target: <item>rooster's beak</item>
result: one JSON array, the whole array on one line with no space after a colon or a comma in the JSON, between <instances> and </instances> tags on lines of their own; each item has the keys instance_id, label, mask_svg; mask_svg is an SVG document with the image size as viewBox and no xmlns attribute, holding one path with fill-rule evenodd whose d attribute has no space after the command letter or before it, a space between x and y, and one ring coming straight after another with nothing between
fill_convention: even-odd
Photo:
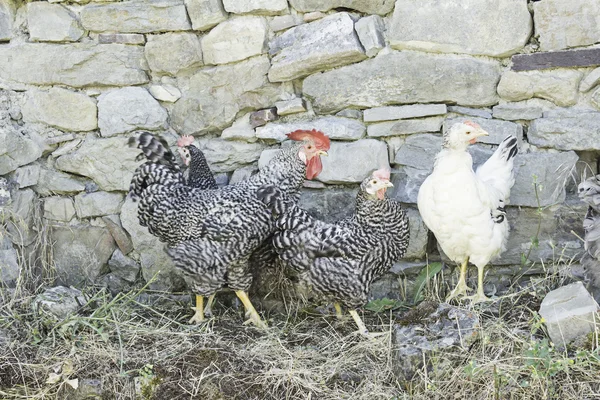
<instances>
[{"instance_id":1,"label":"rooster's beak","mask_svg":"<svg viewBox=\"0 0 600 400\"><path fill-rule=\"evenodd\" d=\"M318 155L323 156L328 156L328 153L327 152L323 150L319 150L317 153Z\"/></svg>"},{"instance_id":2,"label":"rooster's beak","mask_svg":"<svg viewBox=\"0 0 600 400\"><path fill-rule=\"evenodd\" d=\"M388 188L394 187L394 186L390 181L386 181L388 182L385 182L385 187Z\"/></svg>"}]
</instances>

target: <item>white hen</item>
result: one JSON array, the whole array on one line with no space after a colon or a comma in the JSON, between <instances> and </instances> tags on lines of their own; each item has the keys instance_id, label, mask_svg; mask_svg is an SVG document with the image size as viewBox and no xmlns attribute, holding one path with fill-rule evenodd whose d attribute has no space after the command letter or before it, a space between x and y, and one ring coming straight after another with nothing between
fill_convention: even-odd
<instances>
[{"instance_id":1,"label":"white hen","mask_svg":"<svg viewBox=\"0 0 600 400\"><path fill-rule=\"evenodd\" d=\"M432 174L422 184L418 196L418 207L425 224L434 234L445 254L452 260L461 265L459 280L456 287L451 293L447 300L467 293L466 275L467 265L470 260L478 269L478 293L470 297L474 303L488 300L483 291L484 267L504 250L508 236L509 228L504 207L514 183L513 166L514 157L517 153L517 139L513 136L508 136L488 160L474 172L472 166L472 158L466 150L469 144L474 144L478 137L489 135L479 125L469 122L455 124L444 134L442 150L437 154Z\"/></svg>"}]
</instances>

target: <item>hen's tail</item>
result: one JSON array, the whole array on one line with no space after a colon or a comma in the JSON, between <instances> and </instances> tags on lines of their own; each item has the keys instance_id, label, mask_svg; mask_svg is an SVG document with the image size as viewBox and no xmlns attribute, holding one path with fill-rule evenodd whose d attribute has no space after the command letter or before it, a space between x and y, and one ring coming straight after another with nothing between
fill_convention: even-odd
<instances>
[{"instance_id":1,"label":"hen's tail","mask_svg":"<svg viewBox=\"0 0 600 400\"><path fill-rule=\"evenodd\" d=\"M514 180L513 165L514 159L518 152L517 143L517 138L514 136L508 136L501 142L499 146L489 159L482 165L478 168L476 173L477 177L487 184L489 188L493 190L500 200L505 201L510 196L510 190L514 184Z\"/></svg>"},{"instance_id":2,"label":"hen's tail","mask_svg":"<svg viewBox=\"0 0 600 400\"><path fill-rule=\"evenodd\" d=\"M183 182L183 176L174 156L163 138L157 137L147 132L143 132L139 136L129 138L129 146L138 148L143 152L137 157L137 161L146 157L147 161L139 166L136 170L132 178L130 185L130 194L133 200L137 200L145 189L151 185L156 184L169 186L168 185Z\"/></svg>"}]
</instances>

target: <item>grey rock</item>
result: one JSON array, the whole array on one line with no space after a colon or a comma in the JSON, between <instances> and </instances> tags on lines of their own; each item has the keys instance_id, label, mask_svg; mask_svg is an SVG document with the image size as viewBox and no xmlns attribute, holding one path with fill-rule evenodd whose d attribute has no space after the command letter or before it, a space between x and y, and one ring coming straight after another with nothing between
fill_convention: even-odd
<instances>
[{"instance_id":1,"label":"grey rock","mask_svg":"<svg viewBox=\"0 0 600 400\"><path fill-rule=\"evenodd\" d=\"M457 106L448 106L447 108L448 112L478 117L490 119L492 118L492 113L486 109L479 109Z\"/></svg>"},{"instance_id":2,"label":"grey rock","mask_svg":"<svg viewBox=\"0 0 600 400\"><path fill-rule=\"evenodd\" d=\"M30 163L41 157L43 149L40 144L39 137L29 132L20 132L8 126L0 128L0 175L4 175L15 170L19 167Z\"/></svg>"},{"instance_id":3,"label":"grey rock","mask_svg":"<svg viewBox=\"0 0 600 400\"><path fill-rule=\"evenodd\" d=\"M27 4L27 23L31 41L67 42L71 42L79 40L85 32L81 27L75 15L69 10L61 5L47 3L45 2L36 2Z\"/></svg>"},{"instance_id":4,"label":"grey rock","mask_svg":"<svg viewBox=\"0 0 600 400\"><path fill-rule=\"evenodd\" d=\"M95 85L100 86L107 86L136 85L148 82L148 78L145 71L147 68L142 47L117 44L97 45L90 43L81 43L61 45L35 43L22 43L9 46L0 47L0 78L8 81L27 84L50 85L62 84L74 87L79 87ZM36 68L23 68L24 65L36 65ZM79 67L73 69L74 64Z\"/></svg>"},{"instance_id":5,"label":"grey rock","mask_svg":"<svg viewBox=\"0 0 600 400\"><path fill-rule=\"evenodd\" d=\"M12 32L14 19L16 11L15 3L11 0L0 0L0 42L9 41L13 36Z\"/></svg>"},{"instance_id":6,"label":"grey rock","mask_svg":"<svg viewBox=\"0 0 600 400\"><path fill-rule=\"evenodd\" d=\"M137 203L135 203L129 198L127 198L121 210L121 220L124 228L130 235L136 252L140 255L140 259L142 276L147 283L153 278L154 280L149 286L155 290L165 290L169 291L185 288L185 283L179 272L174 266L172 261L165 251L165 244L160 242L157 238L151 235L146 228L139 225L137 217Z\"/></svg>"},{"instance_id":7,"label":"grey rock","mask_svg":"<svg viewBox=\"0 0 600 400\"><path fill-rule=\"evenodd\" d=\"M416 133L433 132L439 131L444 121L444 117L429 117L429 118L401 120L397 121L386 122L369 125L367 129L368 136L373 137L380 137L400 135L407 135Z\"/></svg>"},{"instance_id":8,"label":"grey rock","mask_svg":"<svg viewBox=\"0 0 600 400\"><path fill-rule=\"evenodd\" d=\"M62 197L54 196L52 197L47 197L43 199L44 218L51 220L59 221L68 222L75 216L75 209L73 205L73 199L66 197Z\"/></svg>"},{"instance_id":9,"label":"grey rock","mask_svg":"<svg viewBox=\"0 0 600 400\"><path fill-rule=\"evenodd\" d=\"M181 91L173 85L167 85L154 85L150 86L149 91L152 96L157 100L172 103L177 101L181 96Z\"/></svg>"},{"instance_id":10,"label":"grey rock","mask_svg":"<svg viewBox=\"0 0 600 400\"><path fill-rule=\"evenodd\" d=\"M527 104L527 102L520 102L518 103L507 103L499 105L493 107L493 117L506 120L533 120L542 117L543 111L542 107Z\"/></svg>"},{"instance_id":11,"label":"grey rock","mask_svg":"<svg viewBox=\"0 0 600 400\"><path fill-rule=\"evenodd\" d=\"M303 95L313 99L313 107L319 112L337 111L347 107L367 108L392 104L446 102L452 102L468 106L489 106L497 103L496 84L500 76L499 64L492 60L476 59L468 56L446 55L434 55L423 53L394 51L387 54L380 54L378 57L323 73L311 75L303 81ZM444 82L444 85L432 85L431 82Z\"/></svg>"},{"instance_id":12,"label":"grey rock","mask_svg":"<svg viewBox=\"0 0 600 400\"><path fill-rule=\"evenodd\" d=\"M146 43L146 37L142 34L130 33L99 33L98 36L98 43L101 44L114 44L112 43L121 44L140 45Z\"/></svg>"},{"instance_id":13,"label":"grey rock","mask_svg":"<svg viewBox=\"0 0 600 400\"><path fill-rule=\"evenodd\" d=\"M12 201L11 188L7 179L2 177L1 179L0 177L0 206L3 209L11 204Z\"/></svg>"},{"instance_id":14,"label":"grey rock","mask_svg":"<svg viewBox=\"0 0 600 400\"><path fill-rule=\"evenodd\" d=\"M205 31L226 20L227 18L227 14L224 9L221 0L185 0L185 5L194 30Z\"/></svg>"},{"instance_id":15,"label":"grey rock","mask_svg":"<svg viewBox=\"0 0 600 400\"><path fill-rule=\"evenodd\" d=\"M33 228L35 222L34 215L37 215L38 206L35 193L30 188L13 193L12 198L13 201L11 206L13 213L10 220L7 223L7 230L11 235L11 239L14 244L22 246L28 246L40 236Z\"/></svg>"},{"instance_id":16,"label":"grey rock","mask_svg":"<svg viewBox=\"0 0 600 400\"><path fill-rule=\"evenodd\" d=\"M112 296L116 296L118 293L122 293L126 292L130 290L132 286L131 284L114 273L110 272L98 278L98 282L97 284L108 289Z\"/></svg>"},{"instance_id":17,"label":"grey rock","mask_svg":"<svg viewBox=\"0 0 600 400\"><path fill-rule=\"evenodd\" d=\"M183 32L178 34L173 32L160 35L148 35L148 41L145 46L145 55L150 68L154 73L176 75L182 71L188 69L202 65L202 51L199 39L196 34Z\"/></svg>"},{"instance_id":18,"label":"grey rock","mask_svg":"<svg viewBox=\"0 0 600 400\"><path fill-rule=\"evenodd\" d=\"M298 25L302 23L302 19L295 15L283 15L281 16L276 16L271 19L269 23L270 28L274 32L278 32Z\"/></svg>"},{"instance_id":19,"label":"grey rock","mask_svg":"<svg viewBox=\"0 0 600 400\"><path fill-rule=\"evenodd\" d=\"M597 85L600 81L600 66L592 71L583 78L580 83L579 90L581 92L586 92L590 90Z\"/></svg>"},{"instance_id":20,"label":"grey rock","mask_svg":"<svg viewBox=\"0 0 600 400\"><path fill-rule=\"evenodd\" d=\"M12 179L16 181L20 189L23 189L37 184L40 176L40 166L37 164L26 165L15 170Z\"/></svg>"},{"instance_id":21,"label":"grey rock","mask_svg":"<svg viewBox=\"0 0 600 400\"><path fill-rule=\"evenodd\" d=\"M288 10L287 0L223 0L223 5L226 11L235 14L245 14L249 13L265 15L274 15L283 13Z\"/></svg>"},{"instance_id":22,"label":"grey rock","mask_svg":"<svg viewBox=\"0 0 600 400\"><path fill-rule=\"evenodd\" d=\"M271 108L260 110L250 113L249 118L249 125L253 128L266 125L268 122L276 120L278 117L277 110L275 107L271 107Z\"/></svg>"},{"instance_id":23,"label":"grey rock","mask_svg":"<svg viewBox=\"0 0 600 400\"><path fill-rule=\"evenodd\" d=\"M215 181L218 187L220 188L228 185L229 181L229 174L225 172L220 173L214 174Z\"/></svg>"},{"instance_id":24,"label":"grey rock","mask_svg":"<svg viewBox=\"0 0 600 400\"><path fill-rule=\"evenodd\" d=\"M67 131L90 131L98 128L97 111L96 101L85 94L57 87L52 87L48 91L40 90L32 90L28 92L28 99L22 108L23 118L24 122L43 123Z\"/></svg>"},{"instance_id":25,"label":"grey rock","mask_svg":"<svg viewBox=\"0 0 600 400\"><path fill-rule=\"evenodd\" d=\"M57 277L57 282L61 284L78 286L93 283L100 276L107 271L107 263L117 246L107 228L85 225L76 225L74 226L53 226L50 237L53 243L53 256Z\"/></svg>"},{"instance_id":26,"label":"grey rock","mask_svg":"<svg viewBox=\"0 0 600 400\"><path fill-rule=\"evenodd\" d=\"M364 125L359 121L340 117L328 116L304 122L278 123L270 123L260 128L256 128L256 137L263 139L273 139L281 142L287 139L286 134L290 133L296 130L309 130L316 129L326 134L331 140L356 140L364 137L366 129Z\"/></svg>"},{"instance_id":27,"label":"grey rock","mask_svg":"<svg viewBox=\"0 0 600 400\"><path fill-rule=\"evenodd\" d=\"M137 262L130 258L126 256L117 248L108 262L111 272L127 282L131 283L135 282L139 274L140 270L140 266Z\"/></svg>"},{"instance_id":28,"label":"grey rock","mask_svg":"<svg viewBox=\"0 0 600 400\"><path fill-rule=\"evenodd\" d=\"M228 140L242 140L250 142L255 142L257 139L255 133L254 127L250 123L250 119L251 113L248 113L243 116L235 121L234 122L231 127L224 129L221 134L221 138Z\"/></svg>"},{"instance_id":29,"label":"grey rock","mask_svg":"<svg viewBox=\"0 0 600 400\"><path fill-rule=\"evenodd\" d=\"M269 45L272 58L272 65L269 71L269 81L274 82L287 81L306 76L312 73L356 62L366 58L364 51L354 31L354 22L348 13L337 13L314 22L295 27L285 32L271 41Z\"/></svg>"},{"instance_id":30,"label":"grey rock","mask_svg":"<svg viewBox=\"0 0 600 400\"><path fill-rule=\"evenodd\" d=\"M327 14L317 11L316 12L312 12L306 13L303 15L303 21L307 23L315 21L321 19L326 18Z\"/></svg>"},{"instance_id":31,"label":"grey rock","mask_svg":"<svg viewBox=\"0 0 600 400\"><path fill-rule=\"evenodd\" d=\"M167 121L168 116L166 110L162 108L158 102L153 98L147 90L139 87L129 87L119 89L100 95L98 99L98 124L102 137L110 137L122 133L130 132L139 129L155 130L164 127Z\"/></svg>"},{"instance_id":32,"label":"grey rock","mask_svg":"<svg viewBox=\"0 0 600 400\"><path fill-rule=\"evenodd\" d=\"M445 104L414 104L416 105L379 107L364 110L364 122L373 122L404 119L424 117L438 115L446 114L447 108Z\"/></svg>"},{"instance_id":33,"label":"grey rock","mask_svg":"<svg viewBox=\"0 0 600 400\"><path fill-rule=\"evenodd\" d=\"M235 184L243 181L246 180L258 171L258 168L254 166L248 166L240 168L239 168L234 171L229 182L230 186Z\"/></svg>"},{"instance_id":34,"label":"grey rock","mask_svg":"<svg viewBox=\"0 0 600 400\"><path fill-rule=\"evenodd\" d=\"M280 150L279 148L270 148L262 151L259 157L259 159L257 163L259 170L264 168L275 156Z\"/></svg>"},{"instance_id":35,"label":"grey rock","mask_svg":"<svg viewBox=\"0 0 600 400\"><path fill-rule=\"evenodd\" d=\"M225 64L243 60L261 54L265 51L265 45L267 38L267 34L268 26L264 17L254 16L244 16L230 19L221 23L204 36L201 41L205 64Z\"/></svg>"},{"instance_id":36,"label":"grey rock","mask_svg":"<svg viewBox=\"0 0 600 400\"><path fill-rule=\"evenodd\" d=\"M384 167L389 168L388 154L386 144L380 141L372 139L362 139L354 142L332 142L328 157L322 157L323 170L317 177L318 180L325 183L355 183L360 182L375 170Z\"/></svg>"},{"instance_id":37,"label":"grey rock","mask_svg":"<svg viewBox=\"0 0 600 400\"><path fill-rule=\"evenodd\" d=\"M367 14L375 14L384 15L389 13L394 8L394 0L289 0L292 7L301 12L305 12L320 11L324 12L336 8L348 8Z\"/></svg>"},{"instance_id":38,"label":"grey rock","mask_svg":"<svg viewBox=\"0 0 600 400\"><path fill-rule=\"evenodd\" d=\"M422 259L426 256L426 252L428 240L428 230L421 217L417 209L411 208L405 208L409 219L409 245L403 258L404 260L417 259Z\"/></svg>"},{"instance_id":39,"label":"grey rock","mask_svg":"<svg viewBox=\"0 0 600 400\"><path fill-rule=\"evenodd\" d=\"M77 151L59 157L56 161L55 167L60 170L86 176L94 180L102 190L109 191L127 191L134 171L141 162L134 160L139 153L139 149L133 149L128 147L126 138L119 137L102 139L98 139L88 136Z\"/></svg>"},{"instance_id":40,"label":"grey rock","mask_svg":"<svg viewBox=\"0 0 600 400\"><path fill-rule=\"evenodd\" d=\"M94 4L85 6L80 12L81 23L86 30L97 32L143 33L190 30L192 28L188 19L186 8L182 1L159 0L150 2L140 2L132 1L107 4Z\"/></svg>"},{"instance_id":41,"label":"grey rock","mask_svg":"<svg viewBox=\"0 0 600 400\"><path fill-rule=\"evenodd\" d=\"M540 315L546 320L546 324L550 338L557 347L562 349L568 344L577 339L590 333L595 331L597 322L597 318L596 314L600 308L589 292L585 288L582 282L578 282L561 287L548 293L542 302L540 309Z\"/></svg>"},{"instance_id":42,"label":"grey rock","mask_svg":"<svg viewBox=\"0 0 600 400\"><path fill-rule=\"evenodd\" d=\"M124 195L120 193L113 193L98 191L99 192L87 193L82 193L74 197L75 204L75 208L78 218L85 218L108 215L119 214L122 205L124 200Z\"/></svg>"},{"instance_id":43,"label":"grey rock","mask_svg":"<svg viewBox=\"0 0 600 400\"><path fill-rule=\"evenodd\" d=\"M172 126L181 134L191 134L225 129L232 123L240 110L245 109L254 110L271 106L275 101L279 100L284 89L278 85L269 83L266 75L270 66L268 56L261 56L237 63L214 67L206 67L189 77L179 77L178 86L182 92L182 96L173 106L170 112Z\"/></svg>"},{"instance_id":44,"label":"grey rock","mask_svg":"<svg viewBox=\"0 0 600 400\"><path fill-rule=\"evenodd\" d=\"M478 124L486 131L489 133L489 136L485 136L477 138L477 141L481 143L492 144L500 144L507 136L511 135L516 136L520 143L523 138L523 129L521 125L516 123L505 121L480 118L463 118L450 118L445 120L443 126L443 131L447 131L450 127L456 123L461 123L469 120Z\"/></svg>"},{"instance_id":45,"label":"grey rock","mask_svg":"<svg viewBox=\"0 0 600 400\"><path fill-rule=\"evenodd\" d=\"M17 256L17 253L8 237L5 234L4 230L0 230L0 283L12 287L15 285L20 273L20 268Z\"/></svg>"},{"instance_id":46,"label":"grey rock","mask_svg":"<svg viewBox=\"0 0 600 400\"><path fill-rule=\"evenodd\" d=\"M305 112L306 110L306 104L302 98L294 98L294 99L283 101L275 102L275 106L277 110L277 115L281 116L298 113Z\"/></svg>"},{"instance_id":47,"label":"grey rock","mask_svg":"<svg viewBox=\"0 0 600 400\"><path fill-rule=\"evenodd\" d=\"M598 20L590 16L600 15L600 4L583 0L574 0L567 3L557 0L545 0L542 2L533 3L535 33L539 38L540 50L547 51L564 49L597 43L600 39L600 31L598 28Z\"/></svg>"},{"instance_id":48,"label":"grey rock","mask_svg":"<svg viewBox=\"0 0 600 400\"><path fill-rule=\"evenodd\" d=\"M598 129L600 122L600 112L596 112L588 110L574 110L567 113L554 112L544 114L544 118L537 119L533 121L528 132L528 139L531 144L541 147L549 147L561 150L596 150L600 149L600 132Z\"/></svg>"},{"instance_id":49,"label":"grey rock","mask_svg":"<svg viewBox=\"0 0 600 400\"><path fill-rule=\"evenodd\" d=\"M485 2L474 0L452 0L444 2L443 8L436 0L425 0L417 3L409 0L397 0L388 35L391 46L396 49L451 53L462 53L503 57L516 53L528 42L532 29L532 22L526 0L496 0ZM471 26L473 21L481 22L471 29L464 30L464 26Z\"/></svg>"},{"instance_id":50,"label":"grey rock","mask_svg":"<svg viewBox=\"0 0 600 400\"><path fill-rule=\"evenodd\" d=\"M598 109L600 109L600 88L594 91L591 96L590 99L593 105Z\"/></svg>"},{"instance_id":51,"label":"grey rock","mask_svg":"<svg viewBox=\"0 0 600 400\"><path fill-rule=\"evenodd\" d=\"M130 238L127 233L123 228L121 224L120 220L118 216L112 216L112 218L108 216L104 216L102 219L106 226L116 243L118 247L123 254L129 254L133 249L133 244Z\"/></svg>"},{"instance_id":52,"label":"grey rock","mask_svg":"<svg viewBox=\"0 0 600 400\"><path fill-rule=\"evenodd\" d=\"M303 189L301 193L301 197L299 202L299 206L313 216L329 223L334 222L352 215L355 207L355 200L358 189L354 188L331 188L327 190L317 189Z\"/></svg>"},{"instance_id":53,"label":"grey rock","mask_svg":"<svg viewBox=\"0 0 600 400\"><path fill-rule=\"evenodd\" d=\"M336 113L335 116L349 118L360 120L364 119L363 118L363 112L360 110L348 108L349 109L344 109Z\"/></svg>"},{"instance_id":54,"label":"grey rock","mask_svg":"<svg viewBox=\"0 0 600 400\"><path fill-rule=\"evenodd\" d=\"M362 18L355 23L355 29L362 45L365 50L365 54L369 57L373 57L378 54L381 49L385 47L385 37L384 39L385 24L382 18L377 15L372 15L367 17Z\"/></svg>"},{"instance_id":55,"label":"grey rock","mask_svg":"<svg viewBox=\"0 0 600 400\"><path fill-rule=\"evenodd\" d=\"M85 190L85 180L75 176L58 171L42 168L40 172L38 183L33 188L37 193L43 196L47 196L55 194L74 194Z\"/></svg>"},{"instance_id":56,"label":"grey rock","mask_svg":"<svg viewBox=\"0 0 600 400\"><path fill-rule=\"evenodd\" d=\"M54 320L62 320L72 315L76 314L79 309L84 306L87 302L81 291L71 287L58 286L47 289L33 300L32 306L37 314L46 316Z\"/></svg>"},{"instance_id":57,"label":"grey rock","mask_svg":"<svg viewBox=\"0 0 600 400\"><path fill-rule=\"evenodd\" d=\"M562 69L552 69L554 70L517 72L511 71L506 71L502 76L498 85L498 94L504 99L511 101L516 101L525 100L536 97L552 101L557 105L564 107L573 105L577 103L579 85L582 75L581 71Z\"/></svg>"},{"instance_id":58,"label":"grey rock","mask_svg":"<svg viewBox=\"0 0 600 400\"><path fill-rule=\"evenodd\" d=\"M203 139L198 141L199 148L203 151L213 173L229 172L258 160L262 152L266 147L262 142L251 143L232 141L220 139L207 140Z\"/></svg>"}]
</instances>

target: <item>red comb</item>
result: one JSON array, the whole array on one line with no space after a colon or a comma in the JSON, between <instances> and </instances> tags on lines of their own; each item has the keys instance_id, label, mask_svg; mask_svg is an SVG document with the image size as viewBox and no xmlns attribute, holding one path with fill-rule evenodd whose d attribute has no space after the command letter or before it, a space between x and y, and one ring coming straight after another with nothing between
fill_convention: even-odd
<instances>
[{"instance_id":1,"label":"red comb","mask_svg":"<svg viewBox=\"0 0 600 400\"><path fill-rule=\"evenodd\" d=\"M290 140L301 141L307 140L312 141L317 148L321 150L328 150L330 147L330 140L327 135L320 131L314 129L312 130L297 130L286 135Z\"/></svg>"},{"instance_id":2,"label":"red comb","mask_svg":"<svg viewBox=\"0 0 600 400\"><path fill-rule=\"evenodd\" d=\"M372 175L374 177L381 180L389 180L390 178L390 171L388 168L384 167L378 170L374 171Z\"/></svg>"},{"instance_id":3,"label":"red comb","mask_svg":"<svg viewBox=\"0 0 600 400\"><path fill-rule=\"evenodd\" d=\"M191 145L194 141L194 137L190 135L184 135L177 140L177 145L180 147L185 147Z\"/></svg>"},{"instance_id":4,"label":"red comb","mask_svg":"<svg viewBox=\"0 0 600 400\"><path fill-rule=\"evenodd\" d=\"M477 129L481 129L481 127L476 123L469 120L467 121L465 121L464 124L472 127Z\"/></svg>"}]
</instances>

